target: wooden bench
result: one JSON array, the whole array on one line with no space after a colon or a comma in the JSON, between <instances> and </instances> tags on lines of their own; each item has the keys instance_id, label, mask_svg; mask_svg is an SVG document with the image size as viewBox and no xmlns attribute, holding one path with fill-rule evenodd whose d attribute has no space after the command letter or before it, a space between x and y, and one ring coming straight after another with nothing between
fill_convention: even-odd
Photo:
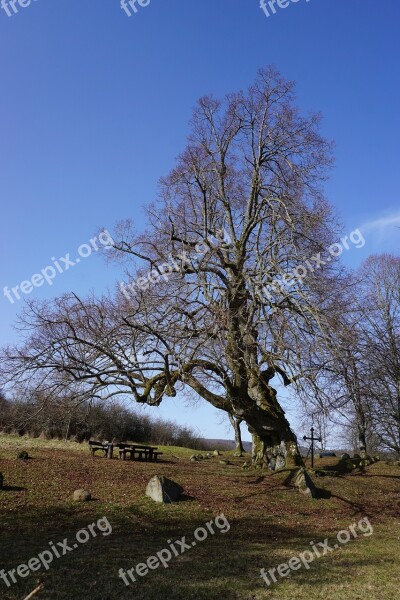
<instances>
[{"instance_id":1,"label":"wooden bench","mask_svg":"<svg viewBox=\"0 0 400 600\"><path fill-rule=\"evenodd\" d=\"M104 457L111 459L113 458L113 452L114 446L112 443L104 442L93 441L89 441L89 447L92 455L94 458L96 451L104 452Z\"/></svg>"}]
</instances>

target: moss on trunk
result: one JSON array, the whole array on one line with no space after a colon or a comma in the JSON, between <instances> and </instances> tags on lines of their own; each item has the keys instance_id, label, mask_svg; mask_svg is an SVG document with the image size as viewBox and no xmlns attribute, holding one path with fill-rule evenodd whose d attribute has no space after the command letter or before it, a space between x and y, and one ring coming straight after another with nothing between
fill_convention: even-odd
<instances>
[{"instance_id":1,"label":"moss on trunk","mask_svg":"<svg viewBox=\"0 0 400 600\"><path fill-rule=\"evenodd\" d=\"M296 440L294 435L290 430L291 439L282 440L276 431L273 436L259 436L254 430L252 433L253 444L252 457L253 464L267 468L273 471L284 468L293 468L301 465L302 463Z\"/></svg>"}]
</instances>

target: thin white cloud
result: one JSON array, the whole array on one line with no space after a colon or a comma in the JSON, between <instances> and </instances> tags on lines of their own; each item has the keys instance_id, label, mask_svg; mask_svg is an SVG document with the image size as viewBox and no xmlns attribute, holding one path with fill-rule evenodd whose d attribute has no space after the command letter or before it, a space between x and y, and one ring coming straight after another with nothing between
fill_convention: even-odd
<instances>
[{"instance_id":1,"label":"thin white cloud","mask_svg":"<svg viewBox=\"0 0 400 600\"><path fill-rule=\"evenodd\" d=\"M385 252L394 253L398 253L400 246L400 210L392 212L383 212L379 214L374 218L364 223L360 229L366 240L366 247L369 253L380 253Z\"/></svg>"},{"instance_id":2,"label":"thin white cloud","mask_svg":"<svg viewBox=\"0 0 400 600\"><path fill-rule=\"evenodd\" d=\"M379 233L377 234L389 233L388 229L392 229L391 233L394 233L394 229L400 226L400 211L383 216L367 222L363 224L360 228L363 231L367 233Z\"/></svg>"}]
</instances>

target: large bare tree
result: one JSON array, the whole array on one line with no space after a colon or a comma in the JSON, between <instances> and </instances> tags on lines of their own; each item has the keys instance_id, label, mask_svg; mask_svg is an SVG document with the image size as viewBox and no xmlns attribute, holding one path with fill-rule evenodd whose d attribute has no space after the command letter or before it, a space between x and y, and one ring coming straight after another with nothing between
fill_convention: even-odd
<instances>
[{"instance_id":1,"label":"large bare tree","mask_svg":"<svg viewBox=\"0 0 400 600\"><path fill-rule=\"evenodd\" d=\"M254 439L253 460L274 469L300 461L296 440L271 383L276 375L287 385L292 383L300 389L307 376L310 355L318 345L315 340L324 338L326 319L336 307L332 284L336 276L336 260L322 261L323 252L337 239L337 229L330 207L323 195L322 185L331 161L331 145L318 134L319 116L301 116L294 103L293 86L271 68L260 71L253 86L247 91L231 94L221 101L208 97L201 98L192 118L188 143L170 174L161 180L159 200L148 208L149 228L136 235L127 222L118 227L113 256L127 260L127 281L114 298L82 300L71 295L40 305L31 304L20 322L30 335L24 347L8 348L3 358L3 372L35 379L36 384L56 388L73 385L76 396L130 394L137 401L157 406L165 395L173 395L187 386L214 406L247 422Z\"/></svg>"}]
</instances>

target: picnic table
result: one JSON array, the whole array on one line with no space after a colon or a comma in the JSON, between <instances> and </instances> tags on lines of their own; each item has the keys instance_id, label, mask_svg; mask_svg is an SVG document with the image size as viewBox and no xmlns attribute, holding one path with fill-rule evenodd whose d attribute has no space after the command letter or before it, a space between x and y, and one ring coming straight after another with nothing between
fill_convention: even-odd
<instances>
[{"instance_id":1,"label":"picnic table","mask_svg":"<svg viewBox=\"0 0 400 600\"><path fill-rule=\"evenodd\" d=\"M156 462L158 458L163 452L157 452L157 447L153 447L144 445L119 443L118 446L120 459L126 460L127 454L129 454L130 460L136 460L143 461Z\"/></svg>"},{"instance_id":2,"label":"picnic table","mask_svg":"<svg viewBox=\"0 0 400 600\"><path fill-rule=\"evenodd\" d=\"M162 453L157 451L157 447L154 447L143 445L122 443L114 444L113 443L96 441L89 441L89 446L92 456L94 457L97 451L103 452L105 457L112 459L113 457L114 446L117 446L119 450L119 459L126 460L128 454L130 460L134 460L152 462L156 462Z\"/></svg>"}]
</instances>

